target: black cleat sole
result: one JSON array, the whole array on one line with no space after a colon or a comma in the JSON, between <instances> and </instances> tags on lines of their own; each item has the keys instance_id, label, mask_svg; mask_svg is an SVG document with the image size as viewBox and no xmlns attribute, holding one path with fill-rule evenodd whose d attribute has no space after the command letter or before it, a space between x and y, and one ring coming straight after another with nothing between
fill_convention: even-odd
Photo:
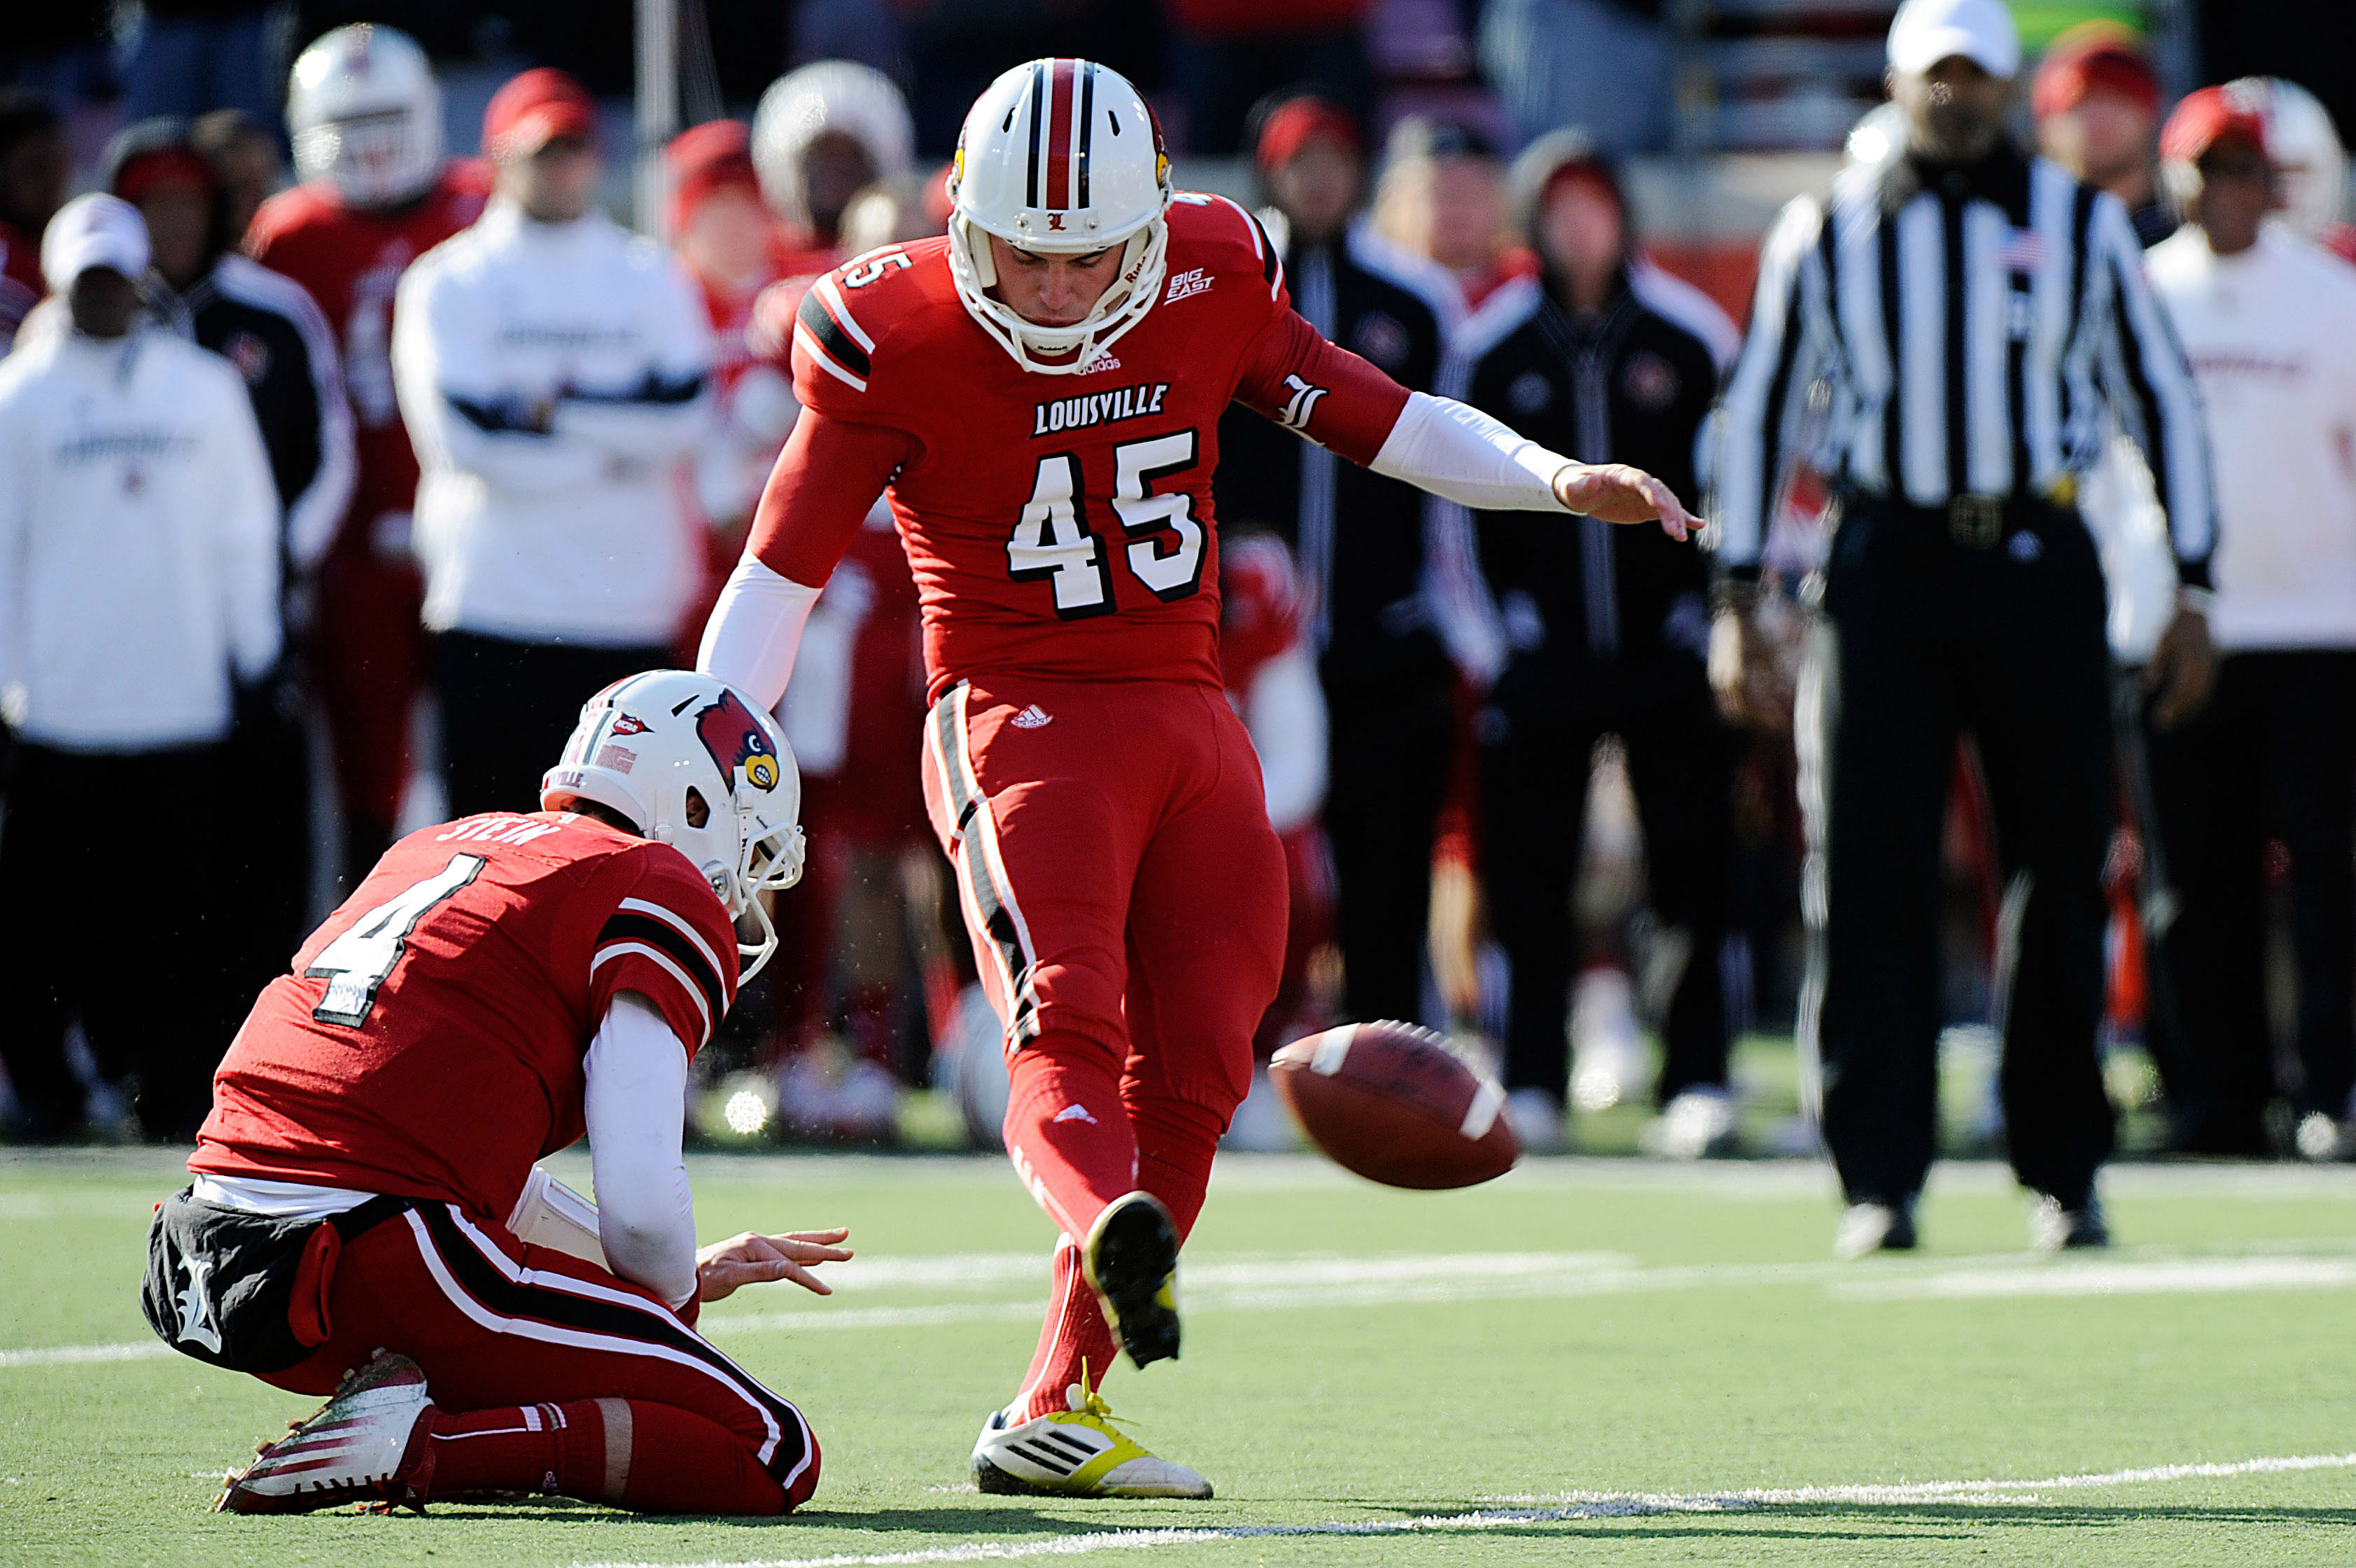
<instances>
[{"instance_id":1,"label":"black cleat sole","mask_svg":"<svg viewBox=\"0 0 2356 1568\"><path fill-rule=\"evenodd\" d=\"M1141 1192L1120 1199L1105 1212L1091 1235L1083 1259L1087 1279L1098 1295L1127 1355L1141 1369L1158 1359L1178 1358L1181 1335L1177 1312L1159 1298L1175 1271L1180 1246L1173 1223L1166 1208L1156 1199Z\"/></svg>"},{"instance_id":2,"label":"black cleat sole","mask_svg":"<svg viewBox=\"0 0 2356 1568\"><path fill-rule=\"evenodd\" d=\"M971 1463L978 1491L991 1495L1048 1497L1070 1496L1033 1483L1005 1471L987 1459L976 1456Z\"/></svg>"}]
</instances>

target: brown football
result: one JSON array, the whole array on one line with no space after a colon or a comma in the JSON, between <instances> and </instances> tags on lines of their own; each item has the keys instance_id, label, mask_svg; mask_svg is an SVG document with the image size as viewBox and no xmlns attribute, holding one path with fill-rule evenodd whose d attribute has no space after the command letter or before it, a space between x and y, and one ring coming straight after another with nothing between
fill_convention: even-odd
<instances>
[{"instance_id":1,"label":"brown football","mask_svg":"<svg viewBox=\"0 0 2356 1568\"><path fill-rule=\"evenodd\" d=\"M1386 1021L1346 1026L1293 1042L1277 1052L1270 1063L1271 1081L1310 1139L1333 1161L1360 1176L1386 1185L1418 1189L1458 1188L1493 1179L1513 1167L1519 1155L1518 1143L1501 1112L1505 1096L1497 1083L1451 1053L1436 1033L1400 1023Z\"/></svg>"}]
</instances>

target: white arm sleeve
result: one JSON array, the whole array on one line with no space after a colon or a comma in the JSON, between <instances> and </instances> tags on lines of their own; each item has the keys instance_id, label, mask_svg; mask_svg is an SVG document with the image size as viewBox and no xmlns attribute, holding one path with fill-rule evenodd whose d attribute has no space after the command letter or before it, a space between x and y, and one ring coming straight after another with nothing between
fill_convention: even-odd
<instances>
[{"instance_id":1,"label":"white arm sleeve","mask_svg":"<svg viewBox=\"0 0 2356 1568\"><path fill-rule=\"evenodd\" d=\"M764 711L773 711L786 690L806 624L821 590L789 580L764 564L748 551L723 585L700 642L697 671L726 682L753 696Z\"/></svg>"},{"instance_id":2,"label":"white arm sleeve","mask_svg":"<svg viewBox=\"0 0 2356 1568\"><path fill-rule=\"evenodd\" d=\"M1328 736L1326 706L1314 660L1305 646L1298 645L1268 660L1257 672L1246 696L1243 714L1261 765L1269 823L1278 833L1289 832L1313 819L1323 804L1327 784Z\"/></svg>"},{"instance_id":3,"label":"white arm sleeve","mask_svg":"<svg viewBox=\"0 0 2356 1568\"><path fill-rule=\"evenodd\" d=\"M676 1308L691 1300L698 1288L692 1197L682 1155L688 1053L653 1004L632 993L617 994L586 1055L584 1113L597 1202L597 1226L605 1262L616 1274L646 1286Z\"/></svg>"},{"instance_id":4,"label":"white arm sleeve","mask_svg":"<svg viewBox=\"0 0 2356 1568\"><path fill-rule=\"evenodd\" d=\"M521 1240L605 1266L606 1260L600 1235L598 1210L590 1200L552 1176L543 1167L533 1166L507 1222L509 1231Z\"/></svg>"},{"instance_id":5,"label":"white arm sleeve","mask_svg":"<svg viewBox=\"0 0 2356 1568\"><path fill-rule=\"evenodd\" d=\"M1445 499L1476 510L1566 512L1552 490L1554 478L1572 461L1526 438L1481 411L1453 400L1413 392L1370 467L1376 473L1405 481Z\"/></svg>"}]
</instances>

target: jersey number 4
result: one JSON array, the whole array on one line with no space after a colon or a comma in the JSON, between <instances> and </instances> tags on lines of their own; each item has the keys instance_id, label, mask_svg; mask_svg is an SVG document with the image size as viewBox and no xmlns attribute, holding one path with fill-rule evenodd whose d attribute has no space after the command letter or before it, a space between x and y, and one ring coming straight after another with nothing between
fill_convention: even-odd
<instances>
[{"instance_id":1,"label":"jersey number 4","mask_svg":"<svg viewBox=\"0 0 2356 1568\"><path fill-rule=\"evenodd\" d=\"M487 862L480 855L455 854L442 872L415 883L394 897L372 908L321 950L305 972L306 977L326 977L331 983L312 1015L319 1021L353 1027L364 1023L377 993L405 954L407 938L433 908L472 882Z\"/></svg>"},{"instance_id":2,"label":"jersey number 4","mask_svg":"<svg viewBox=\"0 0 2356 1568\"><path fill-rule=\"evenodd\" d=\"M1120 445L1114 449L1116 474L1111 506L1130 542L1125 553L1130 573L1164 603L1183 598L1199 590L1204 563L1205 530L1193 512L1191 497L1183 491L1152 494L1152 481L1194 467L1199 459L1198 433L1188 430ZM1070 620L1110 613L1116 608L1109 563L1087 520L1080 457L1066 451L1041 457L1031 499L1023 507L1006 546L1011 576L1017 582L1044 580L1052 584L1055 612Z\"/></svg>"}]
</instances>

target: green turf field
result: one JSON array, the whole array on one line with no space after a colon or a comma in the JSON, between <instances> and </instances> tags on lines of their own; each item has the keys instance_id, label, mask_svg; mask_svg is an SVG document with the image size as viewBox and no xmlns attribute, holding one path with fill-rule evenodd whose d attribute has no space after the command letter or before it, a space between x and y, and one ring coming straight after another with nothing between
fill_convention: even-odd
<instances>
[{"instance_id":1,"label":"green turf field","mask_svg":"<svg viewBox=\"0 0 2356 1568\"><path fill-rule=\"evenodd\" d=\"M1215 1503L1058 1503L984 1498L968 1488L964 1458L981 1414L1011 1392L1033 1336L1048 1227L1000 1163L980 1158L702 1157L694 1164L703 1231L847 1222L863 1252L830 1302L769 1286L715 1306L705 1320L718 1341L803 1404L826 1445L826 1476L810 1508L785 1522L648 1521L585 1505L435 1506L430 1517L239 1520L208 1515L218 1472L310 1403L156 1351L134 1299L149 1203L178 1180L167 1155L127 1152L0 1156L0 1562L137 1563L928 1563L1048 1557L1156 1565L1412 1563L2279 1563L2356 1561L2356 1169L2120 1167L2110 1190L2120 1250L2093 1262L2025 1257L2021 1203L1994 1166L1946 1165L1934 1182L1919 1256L1838 1266L1826 1259L1834 1203L1815 1165L1537 1161L1485 1189L1426 1197L1371 1188L1303 1156L1226 1160L1188 1258L1185 1360L1117 1377L1107 1391L1147 1444L1199 1466L1220 1488Z\"/></svg>"}]
</instances>

